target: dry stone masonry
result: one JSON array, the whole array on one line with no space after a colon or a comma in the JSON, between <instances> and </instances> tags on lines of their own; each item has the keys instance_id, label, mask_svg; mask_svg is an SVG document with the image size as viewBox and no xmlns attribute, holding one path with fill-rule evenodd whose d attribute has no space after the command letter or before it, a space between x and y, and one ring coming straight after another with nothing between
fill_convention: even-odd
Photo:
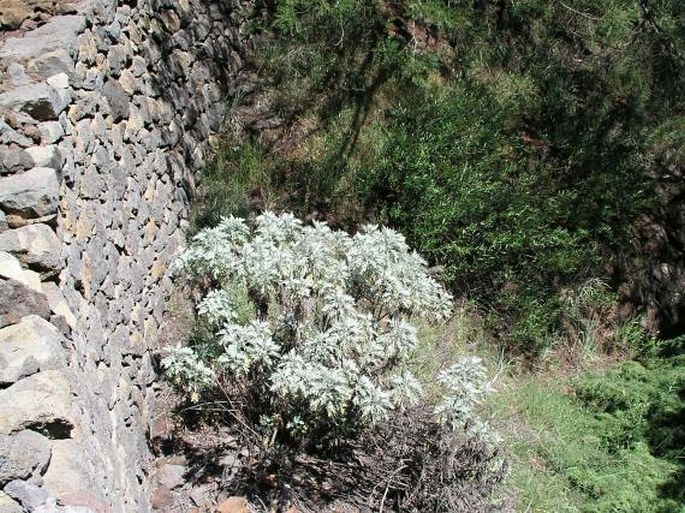
<instances>
[{"instance_id":1,"label":"dry stone masonry","mask_svg":"<svg viewBox=\"0 0 685 513\"><path fill-rule=\"evenodd\" d=\"M238 0L82 0L70 2L41 0L0 0L0 273L0 512L144 512L150 510L148 438L155 390L152 356L167 293L172 286L166 269L181 242L194 175L207 162L209 137L220 128L227 89L241 68L248 43L244 26L255 14Z\"/></svg>"}]
</instances>

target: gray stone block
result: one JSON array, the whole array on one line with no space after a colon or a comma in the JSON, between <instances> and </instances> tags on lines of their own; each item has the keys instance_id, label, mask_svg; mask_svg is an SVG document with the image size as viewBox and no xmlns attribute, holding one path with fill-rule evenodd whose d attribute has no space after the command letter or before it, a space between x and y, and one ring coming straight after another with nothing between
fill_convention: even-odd
<instances>
[{"instance_id":1,"label":"gray stone block","mask_svg":"<svg viewBox=\"0 0 685 513\"><path fill-rule=\"evenodd\" d=\"M103 87L102 91L108 101L112 114L115 123L127 118L129 115L129 97L117 80L108 80Z\"/></svg>"},{"instance_id":2,"label":"gray stone block","mask_svg":"<svg viewBox=\"0 0 685 513\"><path fill-rule=\"evenodd\" d=\"M0 385L6 385L14 383L21 379L45 370L57 370L64 365L61 342L62 337L59 331L51 324L37 315L28 315L17 324L0 329Z\"/></svg>"},{"instance_id":3,"label":"gray stone block","mask_svg":"<svg viewBox=\"0 0 685 513\"><path fill-rule=\"evenodd\" d=\"M84 162L86 156L91 154L95 148L95 135L92 129L91 119L85 119L79 120L74 129L75 139L75 150L74 154L75 158L78 162Z\"/></svg>"},{"instance_id":4,"label":"gray stone block","mask_svg":"<svg viewBox=\"0 0 685 513\"><path fill-rule=\"evenodd\" d=\"M0 278L0 328L19 322L24 316L35 314L45 318L49 318L49 308L46 297L41 293L35 291L18 281L13 279L4 279ZM0 362L6 365L5 369L0 368L0 384L3 383L5 378L9 379L16 374L10 367L10 362L4 361L3 356L3 350L0 348ZM0 335L0 343L2 338Z\"/></svg>"},{"instance_id":5,"label":"gray stone block","mask_svg":"<svg viewBox=\"0 0 685 513\"><path fill-rule=\"evenodd\" d=\"M0 487L15 479L26 479L32 476L36 471L41 473L46 469L51 453L51 443L46 437L33 431L25 430L11 436L5 435L0 435Z\"/></svg>"},{"instance_id":6,"label":"gray stone block","mask_svg":"<svg viewBox=\"0 0 685 513\"><path fill-rule=\"evenodd\" d=\"M0 149L0 176L24 171L36 167L29 153L17 146L2 146Z\"/></svg>"},{"instance_id":7,"label":"gray stone block","mask_svg":"<svg viewBox=\"0 0 685 513\"><path fill-rule=\"evenodd\" d=\"M77 36L85 27L85 17L80 15L70 15L66 16L57 16L52 18L44 25L28 33L22 38L9 38L0 50L0 60L12 61L34 59L59 48L70 51L74 48Z\"/></svg>"},{"instance_id":8,"label":"gray stone block","mask_svg":"<svg viewBox=\"0 0 685 513\"><path fill-rule=\"evenodd\" d=\"M55 89L45 84L32 84L16 88L0 95L0 106L19 112L23 112L40 121L54 120L58 119L60 113L64 107Z\"/></svg>"},{"instance_id":9,"label":"gray stone block","mask_svg":"<svg viewBox=\"0 0 685 513\"><path fill-rule=\"evenodd\" d=\"M105 189L102 177L95 166L89 166L83 170L83 175L80 190L80 196L85 199L98 199Z\"/></svg>"},{"instance_id":10,"label":"gray stone block","mask_svg":"<svg viewBox=\"0 0 685 513\"><path fill-rule=\"evenodd\" d=\"M27 70L33 75L45 80L57 75L62 74L71 76L74 72L74 64L69 51L63 48L59 48L55 50L41 55L27 62Z\"/></svg>"},{"instance_id":11,"label":"gray stone block","mask_svg":"<svg viewBox=\"0 0 685 513\"><path fill-rule=\"evenodd\" d=\"M51 168L55 170L60 170L64 162L64 158L56 145L47 145L43 146L35 146L27 149L26 152L30 155L34 162L36 167L43 168Z\"/></svg>"},{"instance_id":12,"label":"gray stone block","mask_svg":"<svg viewBox=\"0 0 685 513\"><path fill-rule=\"evenodd\" d=\"M21 380L7 388L0 390L0 411L4 412L0 417L0 433L7 434L28 429L40 432L49 438L56 439L68 438L74 426L74 414L71 401L71 390L64 372L53 370L46 370Z\"/></svg>"},{"instance_id":13,"label":"gray stone block","mask_svg":"<svg viewBox=\"0 0 685 513\"><path fill-rule=\"evenodd\" d=\"M37 282L31 271L23 269L20 262L15 257L8 253L0 250L0 277L6 279L12 279L21 283L27 287L36 291L37 292L42 293L42 289L40 281Z\"/></svg>"},{"instance_id":14,"label":"gray stone block","mask_svg":"<svg viewBox=\"0 0 685 513\"><path fill-rule=\"evenodd\" d=\"M139 78L147 73L147 68L148 64L142 57L138 56L134 56L131 63L130 70L135 78Z\"/></svg>"},{"instance_id":15,"label":"gray stone block","mask_svg":"<svg viewBox=\"0 0 685 513\"><path fill-rule=\"evenodd\" d=\"M95 115L92 121L91 126L94 134L99 140L102 144L108 147L111 147L107 125L102 114L99 112L95 114Z\"/></svg>"},{"instance_id":16,"label":"gray stone block","mask_svg":"<svg viewBox=\"0 0 685 513\"><path fill-rule=\"evenodd\" d=\"M117 77L125 66L128 58L125 47L122 45L113 45L109 47L107 54L107 62L112 75Z\"/></svg>"},{"instance_id":17,"label":"gray stone block","mask_svg":"<svg viewBox=\"0 0 685 513\"><path fill-rule=\"evenodd\" d=\"M60 122L58 121L49 121L40 124L38 128L41 135L41 143L44 145L50 145L55 143L62 139L65 134Z\"/></svg>"},{"instance_id":18,"label":"gray stone block","mask_svg":"<svg viewBox=\"0 0 685 513\"><path fill-rule=\"evenodd\" d=\"M211 26L209 22L205 19L201 18L197 18L190 23L189 29L196 41L204 41L207 37L209 35Z\"/></svg>"},{"instance_id":19,"label":"gray stone block","mask_svg":"<svg viewBox=\"0 0 685 513\"><path fill-rule=\"evenodd\" d=\"M121 72L121 74L119 78L119 82L125 92L130 96L140 91L141 89L140 80L134 76L132 72L126 69Z\"/></svg>"},{"instance_id":20,"label":"gray stone block","mask_svg":"<svg viewBox=\"0 0 685 513\"><path fill-rule=\"evenodd\" d=\"M73 103L69 110L69 117L71 121L75 123L82 120L87 117L92 117L97 111L102 95L97 92L79 92L74 104Z\"/></svg>"},{"instance_id":21,"label":"gray stone block","mask_svg":"<svg viewBox=\"0 0 685 513\"><path fill-rule=\"evenodd\" d=\"M34 145L33 141L28 137L18 132L7 124L4 120L0 118L0 144L10 145L15 144L24 148Z\"/></svg>"},{"instance_id":22,"label":"gray stone block","mask_svg":"<svg viewBox=\"0 0 685 513\"><path fill-rule=\"evenodd\" d=\"M129 105L129 116L124 133L124 141L128 140L140 143L142 141L138 136L144 125L144 120L139 109L132 105Z\"/></svg>"},{"instance_id":23,"label":"gray stone block","mask_svg":"<svg viewBox=\"0 0 685 513\"><path fill-rule=\"evenodd\" d=\"M87 461L87 455L82 447L74 440L58 440L53 442L52 451L52 457L47 471L43 477L45 488L58 497L68 494L96 492L85 466Z\"/></svg>"},{"instance_id":24,"label":"gray stone block","mask_svg":"<svg viewBox=\"0 0 685 513\"><path fill-rule=\"evenodd\" d=\"M91 31L87 29L77 37L77 53L79 62L90 65L94 64L97 53L97 49L94 36Z\"/></svg>"},{"instance_id":25,"label":"gray stone block","mask_svg":"<svg viewBox=\"0 0 685 513\"><path fill-rule=\"evenodd\" d=\"M45 490L37 485L19 480L13 480L5 486L5 492L20 503L27 510L33 513L43 506L47 504L50 498L50 494Z\"/></svg>"},{"instance_id":26,"label":"gray stone block","mask_svg":"<svg viewBox=\"0 0 685 513\"><path fill-rule=\"evenodd\" d=\"M190 51L193 44L193 38L191 34L184 30L179 30L171 36L169 43L171 46L185 52Z\"/></svg>"},{"instance_id":27,"label":"gray stone block","mask_svg":"<svg viewBox=\"0 0 685 513\"><path fill-rule=\"evenodd\" d=\"M34 267L45 276L55 275L61 268L61 243L51 228L43 224L34 224L0 233L0 251L5 251L12 254L24 264L30 267Z\"/></svg>"},{"instance_id":28,"label":"gray stone block","mask_svg":"<svg viewBox=\"0 0 685 513\"><path fill-rule=\"evenodd\" d=\"M23 173L0 178L0 207L8 214L15 214L27 218L43 217L57 212L59 196L59 184L55 169L46 167L37 167ZM50 162L59 163L55 155L56 147L49 149L34 152L32 158Z\"/></svg>"}]
</instances>

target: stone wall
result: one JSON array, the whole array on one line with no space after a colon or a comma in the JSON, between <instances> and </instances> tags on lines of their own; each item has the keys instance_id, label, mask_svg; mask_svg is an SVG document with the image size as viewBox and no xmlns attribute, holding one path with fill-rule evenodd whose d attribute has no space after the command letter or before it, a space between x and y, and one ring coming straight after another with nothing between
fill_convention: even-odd
<instances>
[{"instance_id":1,"label":"stone wall","mask_svg":"<svg viewBox=\"0 0 685 513\"><path fill-rule=\"evenodd\" d=\"M167 293L172 285L166 268L181 243L194 174L206 160L210 135L220 127L227 88L240 70L249 43L243 31L248 20L256 16L238 0L84 0L73 2L38 0L0 0L0 140L0 491L0 511L97 511L140 512L149 511L149 453L147 444L154 394L152 356Z\"/></svg>"}]
</instances>

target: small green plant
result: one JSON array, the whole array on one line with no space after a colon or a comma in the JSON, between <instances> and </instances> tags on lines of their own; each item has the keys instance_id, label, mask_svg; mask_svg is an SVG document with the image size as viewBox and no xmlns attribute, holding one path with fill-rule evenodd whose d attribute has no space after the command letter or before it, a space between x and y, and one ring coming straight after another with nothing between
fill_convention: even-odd
<instances>
[{"instance_id":1,"label":"small green plant","mask_svg":"<svg viewBox=\"0 0 685 513\"><path fill-rule=\"evenodd\" d=\"M204 295L196 310L214 335L204 346L172 348L161 363L169 377L196 400L203 391L220 387L229 395L238 393L255 423L268 427L273 441L280 434L294 439L348 436L369 425L387 419L392 412L418 402L423 387L405 365L418 343L417 331L411 320L420 318L438 321L448 318L452 307L451 296L428 274L425 260L407 248L404 238L393 230L367 225L353 237L319 222L307 227L291 214L276 215L268 212L257 217L254 229L238 218L224 218L217 227L201 231L175 264L175 272L200 288ZM435 406L436 418L447 426L481 428L474 418L474 407L488 390L486 373L478 358L466 358L440 373L438 380L444 393Z\"/></svg>"}]
</instances>

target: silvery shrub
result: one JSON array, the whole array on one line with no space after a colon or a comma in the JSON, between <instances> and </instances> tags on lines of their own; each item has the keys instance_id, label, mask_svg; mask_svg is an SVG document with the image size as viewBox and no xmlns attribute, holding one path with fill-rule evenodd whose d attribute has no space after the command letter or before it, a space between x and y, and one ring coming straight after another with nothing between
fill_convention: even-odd
<instances>
[{"instance_id":1,"label":"silvery shrub","mask_svg":"<svg viewBox=\"0 0 685 513\"><path fill-rule=\"evenodd\" d=\"M451 316L452 296L428 273L427 264L417 253L410 251L402 235L390 229L367 224L353 236L316 221L308 226L291 214L263 213L251 227L242 218L224 217L217 227L205 229L196 235L172 267L174 273L204 292L196 308L199 316L214 335L208 346L169 348L161 364L167 375L196 401L204 390L220 387L252 391L252 397L258 397L262 422L276 431L283 430L297 437L317 429L343 429L367 426L388 418L392 412L417 403L422 397L422 385L406 366L418 343L415 320L441 322ZM470 357L441 372L436 379L446 394L434 407L437 420L450 426L464 425L488 387L485 371L479 359Z\"/></svg>"}]
</instances>

